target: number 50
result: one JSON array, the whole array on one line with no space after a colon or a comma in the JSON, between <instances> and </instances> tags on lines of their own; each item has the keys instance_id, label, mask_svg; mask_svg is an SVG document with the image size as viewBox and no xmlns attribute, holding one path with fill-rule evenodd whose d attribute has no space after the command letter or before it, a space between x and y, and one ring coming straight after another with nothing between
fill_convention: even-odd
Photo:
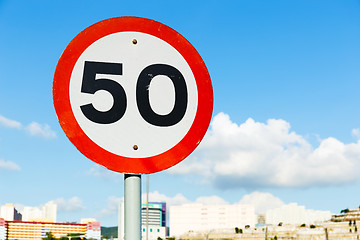
<instances>
[{"instance_id":1,"label":"number 50","mask_svg":"<svg viewBox=\"0 0 360 240\"><path fill-rule=\"evenodd\" d=\"M188 98L188 94L185 79L179 70L172 66L164 64L154 64L148 66L142 70L138 77L136 87L136 100L138 109L144 120L153 125L162 127L176 125L184 116L187 108ZM104 78L96 79L96 74L123 75L123 63L117 63L85 61L81 89L82 93L94 94L100 90L104 90L110 93L113 98L113 106L107 111L99 111L94 107L92 103L80 106L82 112L90 121L101 124L108 124L116 122L124 116L127 106L127 99L125 90L119 83L113 80ZM168 77L173 83L175 92L175 101L174 106L171 112L165 115L161 115L154 112L150 104L149 93L149 86L153 78L159 75L163 75Z\"/></svg>"}]
</instances>

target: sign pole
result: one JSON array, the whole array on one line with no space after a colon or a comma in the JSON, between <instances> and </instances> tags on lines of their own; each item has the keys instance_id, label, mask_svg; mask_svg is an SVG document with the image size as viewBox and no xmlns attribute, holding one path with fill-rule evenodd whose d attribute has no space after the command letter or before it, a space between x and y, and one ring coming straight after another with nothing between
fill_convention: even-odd
<instances>
[{"instance_id":1,"label":"sign pole","mask_svg":"<svg viewBox=\"0 0 360 240\"><path fill-rule=\"evenodd\" d=\"M141 175L133 174L125 174L124 177L124 226L124 232L125 240L141 240Z\"/></svg>"}]
</instances>

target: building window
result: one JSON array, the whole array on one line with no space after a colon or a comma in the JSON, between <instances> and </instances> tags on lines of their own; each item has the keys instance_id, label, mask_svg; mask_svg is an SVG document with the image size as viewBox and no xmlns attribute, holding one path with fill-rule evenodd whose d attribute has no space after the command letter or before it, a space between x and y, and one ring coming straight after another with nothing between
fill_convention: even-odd
<instances>
[{"instance_id":1,"label":"building window","mask_svg":"<svg viewBox=\"0 0 360 240\"><path fill-rule=\"evenodd\" d=\"M150 228L150 232L152 232L152 228Z\"/></svg>"},{"instance_id":2,"label":"building window","mask_svg":"<svg viewBox=\"0 0 360 240\"><path fill-rule=\"evenodd\" d=\"M160 232L160 229L157 229L157 232Z\"/></svg>"}]
</instances>

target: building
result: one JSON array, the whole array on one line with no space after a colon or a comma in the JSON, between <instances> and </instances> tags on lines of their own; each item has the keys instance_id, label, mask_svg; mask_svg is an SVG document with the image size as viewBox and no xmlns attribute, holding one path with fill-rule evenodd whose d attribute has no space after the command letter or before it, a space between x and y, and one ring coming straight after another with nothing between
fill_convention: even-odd
<instances>
[{"instance_id":1,"label":"building","mask_svg":"<svg viewBox=\"0 0 360 240\"><path fill-rule=\"evenodd\" d=\"M49 202L45 204L42 208L42 215L43 221L50 222L56 222L57 214L57 203L56 205L53 201L49 201Z\"/></svg>"},{"instance_id":2,"label":"building","mask_svg":"<svg viewBox=\"0 0 360 240\"><path fill-rule=\"evenodd\" d=\"M87 224L75 223L65 223L43 222L37 222L15 221L6 221L6 239L29 240L40 240L45 237L46 237L46 233L51 232L56 238L67 236L68 233L78 234L81 236L87 237L87 239L96 239L100 240L101 235L100 224L99 222L92 222Z\"/></svg>"},{"instance_id":3,"label":"building","mask_svg":"<svg viewBox=\"0 0 360 240\"><path fill-rule=\"evenodd\" d=\"M167 235L166 218L166 203L164 202L149 202L147 206L147 204L142 204L141 214L142 224L142 239L156 240L159 237L163 239L165 239ZM147 216L147 211L148 213L148 219Z\"/></svg>"},{"instance_id":4,"label":"building","mask_svg":"<svg viewBox=\"0 0 360 240\"><path fill-rule=\"evenodd\" d=\"M5 240L6 238L6 223L4 219L2 218L0 218L0 240Z\"/></svg>"},{"instance_id":5,"label":"building","mask_svg":"<svg viewBox=\"0 0 360 240\"><path fill-rule=\"evenodd\" d=\"M23 208L22 215L22 220L25 221L49 222L56 222L57 212L57 205L52 201L50 201L40 208L38 207L31 207L27 206Z\"/></svg>"},{"instance_id":6,"label":"building","mask_svg":"<svg viewBox=\"0 0 360 240\"><path fill-rule=\"evenodd\" d=\"M101 227L100 222L90 222L85 225L87 225L86 232L86 238L89 239L101 239Z\"/></svg>"},{"instance_id":7,"label":"building","mask_svg":"<svg viewBox=\"0 0 360 240\"><path fill-rule=\"evenodd\" d=\"M330 220L332 215L330 211L320 211L305 209L305 206L298 206L297 203L291 203L275 209L268 210L266 213L266 224L277 225L280 223L287 224L313 224L317 222L325 221Z\"/></svg>"},{"instance_id":8,"label":"building","mask_svg":"<svg viewBox=\"0 0 360 240\"><path fill-rule=\"evenodd\" d=\"M255 210L253 205L241 205L237 204L231 205L214 205L192 204L187 204L179 206L171 206L169 211L170 229L170 236L174 237L178 237L189 232L203 232L207 233L221 229L228 229L243 228L247 225L253 227L255 226L256 220Z\"/></svg>"},{"instance_id":9,"label":"building","mask_svg":"<svg viewBox=\"0 0 360 240\"><path fill-rule=\"evenodd\" d=\"M0 218L2 218L7 221L22 220L22 216L15 208L14 204L13 204L8 203L2 206L1 205L0 212Z\"/></svg>"},{"instance_id":10,"label":"building","mask_svg":"<svg viewBox=\"0 0 360 240\"><path fill-rule=\"evenodd\" d=\"M40 220L42 217L42 212L40 208L36 207L25 206L23 209L22 214L22 220L25 221L42 221Z\"/></svg>"},{"instance_id":11,"label":"building","mask_svg":"<svg viewBox=\"0 0 360 240\"><path fill-rule=\"evenodd\" d=\"M338 215L334 215L331 217L331 221L335 222L354 221L360 221L360 208L353 210L345 209L340 212L342 213Z\"/></svg>"},{"instance_id":12,"label":"building","mask_svg":"<svg viewBox=\"0 0 360 240\"><path fill-rule=\"evenodd\" d=\"M148 210L149 216L148 224L154 226L161 226L166 227L166 203L164 202L149 202L148 206ZM146 225L146 224L147 204L142 204L141 214L142 216L142 225Z\"/></svg>"},{"instance_id":13,"label":"building","mask_svg":"<svg viewBox=\"0 0 360 240\"><path fill-rule=\"evenodd\" d=\"M146 215L147 217L146 210L146 204L142 204L141 213L141 220L142 224L141 229L142 239L156 240L159 237L165 239L168 234L168 230L166 224L167 224L166 217L167 219L166 210L166 202L149 202L148 209L149 216L148 221L148 229L147 227ZM118 239L120 240L124 240L124 201L121 201L119 206Z\"/></svg>"}]
</instances>

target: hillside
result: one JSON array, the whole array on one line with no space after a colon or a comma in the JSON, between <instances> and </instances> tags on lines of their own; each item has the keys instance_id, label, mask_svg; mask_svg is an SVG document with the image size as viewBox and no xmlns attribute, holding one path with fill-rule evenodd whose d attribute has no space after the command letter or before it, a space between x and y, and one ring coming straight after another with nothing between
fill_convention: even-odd
<instances>
[{"instance_id":1,"label":"hillside","mask_svg":"<svg viewBox=\"0 0 360 240\"><path fill-rule=\"evenodd\" d=\"M101 227L101 234L105 239L105 237L109 239L112 237L115 238L117 238L118 234L118 227L116 226L114 227Z\"/></svg>"}]
</instances>

